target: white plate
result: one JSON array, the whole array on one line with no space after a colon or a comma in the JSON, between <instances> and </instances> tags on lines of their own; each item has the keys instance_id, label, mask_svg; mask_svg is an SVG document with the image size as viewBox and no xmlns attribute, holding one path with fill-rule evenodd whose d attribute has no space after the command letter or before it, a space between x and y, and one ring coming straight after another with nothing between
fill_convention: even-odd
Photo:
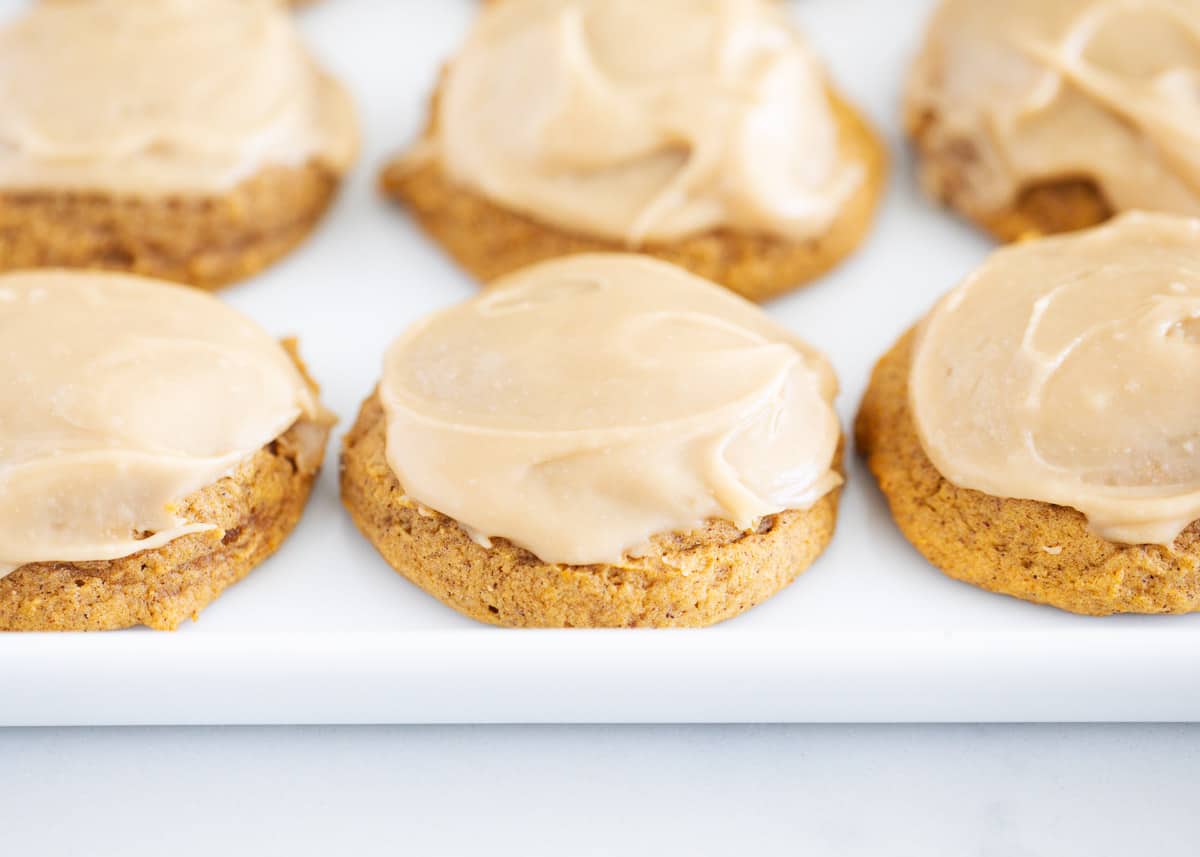
<instances>
[{"instance_id":1,"label":"white plate","mask_svg":"<svg viewBox=\"0 0 1200 857\"><path fill-rule=\"evenodd\" d=\"M738 619L704 631L509 631L482 627L454 613L395 574L356 531L337 500L336 442L300 528L278 554L174 635L139 630L98 635L5 635L0 638L0 724L594 721L1200 720L1200 616L1084 618L998 596L949 580L927 564L900 536L862 463L852 457L835 540L825 555L788 590ZM374 190L377 171L387 156L416 135L438 67L457 45L476 0L326 0L300 15L313 44L358 98L365 138L364 157L335 208L310 242L270 272L226 292L226 298L277 334L299 334L305 356L345 430L377 378L383 349L410 321L473 293L471 282ZM842 88L870 114L891 144L895 163L891 190L869 242L851 261L816 285L770 304L771 313L830 354L842 380L841 416L849 426L873 362L911 322L980 260L990 246L980 236L920 198L897 127L899 88L929 6L928 0L800 0L793 7Z\"/></svg>"}]
</instances>

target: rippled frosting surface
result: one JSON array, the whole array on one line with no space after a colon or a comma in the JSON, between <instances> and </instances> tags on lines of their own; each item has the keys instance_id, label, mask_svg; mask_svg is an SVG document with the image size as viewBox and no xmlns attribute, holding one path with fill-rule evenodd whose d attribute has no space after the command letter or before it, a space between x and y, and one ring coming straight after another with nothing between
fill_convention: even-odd
<instances>
[{"instance_id":1,"label":"rippled frosting surface","mask_svg":"<svg viewBox=\"0 0 1200 857\"><path fill-rule=\"evenodd\" d=\"M1039 500L1083 511L1096 533L1114 542L1169 544L1192 521L1200 518L1200 309L1200 221L1167 215L1123 215L1110 225L1078 235L1023 244L996 252L978 271L937 305L919 333L910 376L910 398L917 431L933 465L951 482L996 496Z\"/></svg>"},{"instance_id":2,"label":"rippled frosting surface","mask_svg":"<svg viewBox=\"0 0 1200 857\"><path fill-rule=\"evenodd\" d=\"M315 158L342 173L357 154L357 133L351 103L343 90L314 65L282 4L273 0L41 0L0 30L0 188L127 192L208 192L224 190L267 166L297 166Z\"/></svg>"},{"instance_id":3,"label":"rippled frosting surface","mask_svg":"<svg viewBox=\"0 0 1200 857\"><path fill-rule=\"evenodd\" d=\"M748 303L673 266L642 257L614 254L575 256L538 265L503 279L476 299L425 319L389 349L379 393L387 415L387 459L409 497L458 521L479 541L502 536L549 562L576 564L612 562L646 545L653 534L692 528L711 518L727 519L748 530L764 515L810 506L842 481L832 466L841 430L831 406L837 383L825 359Z\"/></svg>"},{"instance_id":4,"label":"rippled frosting surface","mask_svg":"<svg viewBox=\"0 0 1200 857\"><path fill-rule=\"evenodd\" d=\"M444 78L433 135L417 157L434 155L453 178L507 207L568 230L632 244L673 240L721 226L800 239L822 235L863 175L860 167L843 161L823 73L787 16L785 4L764 0L507 0L487 6Z\"/></svg>"},{"instance_id":5,"label":"rippled frosting surface","mask_svg":"<svg viewBox=\"0 0 1200 857\"><path fill-rule=\"evenodd\" d=\"M939 118L927 133L941 137L925 141L940 153L922 165L936 186L943 158L955 159L955 204L983 216L1011 205L1023 187L1055 179L1091 179L1115 210L1147 209L1200 215L1200 0L945 0L933 18L924 49L910 80L907 108L909 126L920 125L922 116L931 112Z\"/></svg>"},{"instance_id":6,"label":"rippled frosting surface","mask_svg":"<svg viewBox=\"0 0 1200 857\"><path fill-rule=\"evenodd\" d=\"M209 524L179 518L172 507L188 495L220 479L303 416L322 416L314 396L285 350L257 325L210 296L188 288L126 275L48 271L0 275L0 470L0 575L30 562L109 560L163 545L184 534L212 529Z\"/></svg>"}]
</instances>

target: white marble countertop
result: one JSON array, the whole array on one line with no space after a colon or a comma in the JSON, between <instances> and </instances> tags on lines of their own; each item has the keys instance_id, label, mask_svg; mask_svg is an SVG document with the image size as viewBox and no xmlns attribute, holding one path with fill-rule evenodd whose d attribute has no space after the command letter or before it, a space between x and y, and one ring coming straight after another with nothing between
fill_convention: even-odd
<instances>
[{"instance_id":1,"label":"white marble countertop","mask_svg":"<svg viewBox=\"0 0 1200 857\"><path fill-rule=\"evenodd\" d=\"M0 854L45 857L116 854L233 855L460 855L584 857L588 855L869 855L873 857L1002 857L1196 854L1195 798L1200 780L1200 725L986 726L414 727L357 727L0 729Z\"/></svg>"}]
</instances>

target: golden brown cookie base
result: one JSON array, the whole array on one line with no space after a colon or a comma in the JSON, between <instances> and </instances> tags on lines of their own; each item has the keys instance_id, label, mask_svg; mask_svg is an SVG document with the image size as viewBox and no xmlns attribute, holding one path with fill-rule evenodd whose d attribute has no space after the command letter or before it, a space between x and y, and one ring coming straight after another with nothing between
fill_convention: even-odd
<instances>
[{"instance_id":1,"label":"golden brown cookie base","mask_svg":"<svg viewBox=\"0 0 1200 857\"><path fill-rule=\"evenodd\" d=\"M1101 615L1116 613L1184 613L1200 609L1200 521L1190 525L1171 547L1117 544L1103 539L1088 529L1085 517L1074 509L1035 501L1000 498L951 484L938 472L923 450L908 408L907 379L914 334L910 331L878 362L856 422L857 445L877 479L899 528L919 551L946 574L988 590L1082 614Z\"/></svg>"},{"instance_id":2,"label":"golden brown cookie base","mask_svg":"<svg viewBox=\"0 0 1200 857\"><path fill-rule=\"evenodd\" d=\"M244 463L235 473L187 497L181 505L181 517L213 523L218 529L184 536L161 547L111 561L67 563L53 562L24 565L0 580L0 631L95 631L145 625L158 630L172 630L189 617L193 619L224 590L241 579L278 548L300 518L322 462L330 425L303 419Z\"/></svg>"},{"instance_id":3,"label":"golden brown cookie base","mask_svg":"<svg viewBox=\"0 0 1200 857\"><path fill-rule=\"evenodd\" d=\"M980 218L979 225L1001 242L1011 242L1031 239L1089 228L1103 223L1114 214L1093 183L1085 180L1065 180L1032 187L1022 192L1013 208Z\"/></svg>"},{"instance_id":4,"label":"golden brown cookie base","mask_svg":"<svg viewBox=\"0 0 1200 857\"><path fill-rule=\"evenodd\" d=\"M1114 212L1095 183L1087 178L1067 176L1034 184L1024 189L1010 206L1001 210L983 213L974 211L966 203L966 187L971 170L979 156L974 145L968 139L944 139L937 131L938 118L927 112L910 121L908 130L921 162L922 182L929 194L944 205L955 210L1000 241L1013 242L1079 230L1099 225L1113 216Z\"/></svg>"},{"instance_id":5,"label":"golden brown cookie base","mask_svg":"<svg viewBox=\"0 0 1200 857\"><path fill-rule=\"evenodd\" d=\"M72 192L0 192L0 271L42 267L86 268L125 271L214 289L256 273L289 252L309 234L333 198L340 179L333 171L315 162L296 168L272 168L253 176L223 195L206 197L143 198Z\"/></svg>"},{"instance_id":6,"label":"golden brown cookie base","mask_svg":"<svg viewBox=\"0 0 1200 857\"><path fill-rule=\"evenodd\" d=\"M807 511L788 511L764 520L757 533L745 534L728 522L712 521L704 529L655 537L651 556L614 565L567 566L540 562L534 555L499 538L489 550L474 542L452 518L419 507L408 499L385 459L385 419L377 394L369 397L343 444L341 480L343 501L358 527L397 571L430 594L463 613L482 622L513 627L691 627L709 625L735 616L777 593L805 570L827 545L834 531L839 492L832 492Z\"/></svg>"},{"instance_id":7,"label":"golden brown cookie base","mask_svg":"<svg viewBox=\"0 0 1200 857\"><path fill-rule=\"evenodd\" d=\"M862 116L841 98L831 92L831 101L840 131L842 150L850 161L864 165L864 179L824 236L806 242L792 242L771 236L720 229L666 244L654 244L633 248L617 242L580 236L542 223L505 208L451 181L434 159L416 165L411 158L400 158L384 169L380 182L386 194L405 204L427 232L466 270L484 283L536 262L573 253L635 250L681 266L753 300L765 300L806 283L835 266L858 246L867 232L886 181L887 150Z\"/></svg>"}]
</instances>

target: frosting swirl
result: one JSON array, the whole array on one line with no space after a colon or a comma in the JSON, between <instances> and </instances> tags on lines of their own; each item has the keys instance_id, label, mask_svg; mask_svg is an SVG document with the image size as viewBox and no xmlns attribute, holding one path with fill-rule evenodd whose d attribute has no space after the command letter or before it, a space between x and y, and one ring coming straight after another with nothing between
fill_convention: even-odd
<instances>
[{"instance_id":1,"label":"frosting swirl","mask_svg":"<svg viewBox=\"0 0 1200 857\"><path fill-rule=\"evenodd\" d=\"M218 480L305 415L325 420L313 393L285 350L258 326L212 297L195 290L143 278L117 274L47 271L0 275L0 411L0 575L31 562L110 560L161 546L184 534L213 529L206 522L180 520L171 507L186 496Z\"/></svg>"},{"instance_id":2,"label":"frosting swirl","mask_svg":"<svg viewBox=\"0 0 1200 857\"><path fill-rule=\"evenodd\" d=\"M1036 500L1079 509L1099 535L1115 542L1170 544L1200 513L1200 402L1194 394L1200 371L1200 220L1130 213L1101 228L1072 236L1027 243L1001 250L937 305L924 323L915 346L909 386L912 414L924 449L937 469L952 483L996 496Z\"/></svg>"},{"instance_id":3,"label":"frosting swirl","mask_svg":"<svg viewBox=\"0 0 1200 857\"><path fill-rule=\"evenodd\" d=\"M935 188L948 188L955 204L975 215L986 215L1010 206L1024 188L1047 180L1092 179L1113 210L1149 209L1196 216L1200 208L1200 1L1184 0L945 0L932 21L924 49L909 82L906 109L909 128L922 128L923 145L935 152L921 164L927 181Z\"/></svg>"},{"instance_id":4,"label":"frosting swirl","mask_svg":"<svg viewBox=\"0 0 1200 857\"><path fill-rule=\"evenodd\" d=\"M387 418L387 459L409 497L455 519L479 540L503 536L549 562L576 564L613 562L642 547L657 533L690 529L711 518L725 518L748 530L764 515L810 506L842 482L832 466L841 431L831 405L837 382L824 358L748 303L671 265L642 257L604 254L568 257L535 266L503 279L476 299L425 319L400 338L388 351L379 393Z\"/></svg>"},{"instance_id":5,"label":"frosting swirl","mask_svg":"<svg viewBox=\"0 0 1200 857\"><path fill-rule=\"evenodd\" d=\"M302 44L287 12L277 0L40 0L0 32L0 188L122 192L208 192L226 190L266 166L298 166L313 158L341 174L356 156L357 136L352 105L342 88L317 68Z\"/></svg>"},{"instance_id":6,"label":"frosting swirl","mask_svg":"<svg viewBox=\"0 0 1200 857\"><path fill-rule=\"evenodd\" d=\"M843 159L823 73L780 4L767 0L508 0L485 7L461 52L447 69L430 138L416 157L436 156L451 178L512 209L575 232L633 244L672 240L724 226L800 239L822 235L862 178L862 168Z\"/></svg>"}]
</instances>

